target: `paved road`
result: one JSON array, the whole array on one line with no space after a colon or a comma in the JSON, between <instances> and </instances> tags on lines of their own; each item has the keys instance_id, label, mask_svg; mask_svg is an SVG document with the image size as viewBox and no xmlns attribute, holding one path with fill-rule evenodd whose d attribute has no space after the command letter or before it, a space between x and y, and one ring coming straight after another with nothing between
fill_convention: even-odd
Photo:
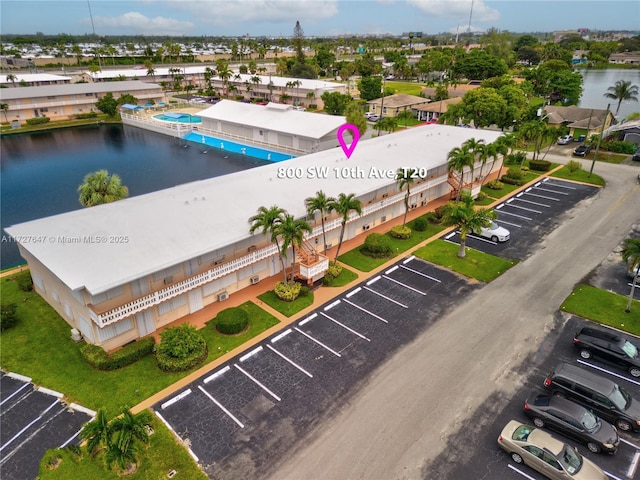
<instances>
[{"instance_id":1,"label":"paved road","mask_svg":"<svg viewBox=\"0 0 640 480\"><path fill-rule=\"evenodd\" d=\"M442 451L448 436L467 426L479 427L469 417L475 408L497 393L501 396L513 394L523 383L527 374L527 358L534 355L548 331L553 328L554 313L576 283L607 256L638 218L640 210L640 187L636 182L637 168L623 165L597 164L595 172L607 179L607 186L594 196L580 203L565 215L566 222L544 239L535 253L492 283L464 298L459 306L383 365L338 416L319 423L318 427L307 439L301 439L296 450L287 452L284 462L274 467L270 477L275 480L322 479L407 479L430 478L429 463L447 453ZM453 464L467 461L458 456L450 459ZM468 457L472 456L474 443L470 437ZM438 478L446 478L446 472L438 471ZM548 155L547 160L567 161Z\"/></svg>"}]
</instances>

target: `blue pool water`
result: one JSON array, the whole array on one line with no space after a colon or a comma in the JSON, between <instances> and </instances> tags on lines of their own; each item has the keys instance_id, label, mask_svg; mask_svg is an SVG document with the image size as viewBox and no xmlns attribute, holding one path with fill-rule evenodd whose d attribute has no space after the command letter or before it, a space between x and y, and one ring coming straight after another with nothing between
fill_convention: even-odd
<instances>
[{"instance_id":1,"label":"blue pool water","mask_svg":"<svg viewBox=\"0 0 640 480\"><path fill-rule=\"evenodd\" d=\"M201 123L202 119L200 117L193 115L178 113L169 113L167 114L162 114L154 115L153 118L163 121L178 123Z\"/></svg>"},{"instance_id":2,"label":"blue pool water","mask_svg":"<svg viewBox=\"0 0 640 480\"><path fill-rule=\"evenodd\" d=\"M272 162L278 162L295 158L295 155L281 153L229 141L225 139L221 139L198 133L190 132L184 139L191 142L210 146L214 148L244 155L255 158Z\"/></svg>"}]
</instances>

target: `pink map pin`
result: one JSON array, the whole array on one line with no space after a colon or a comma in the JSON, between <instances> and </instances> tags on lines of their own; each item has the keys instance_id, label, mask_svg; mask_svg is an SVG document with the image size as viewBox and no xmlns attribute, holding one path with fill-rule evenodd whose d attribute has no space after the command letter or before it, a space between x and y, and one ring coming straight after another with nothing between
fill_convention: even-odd
<instances>
[{"instance_id":1,"label":"pink map pin","mask_svg":"<svg viewBox=\"0 0 640 480\"><path fill-rule=\"evenodd\" d=\"M352 124L345 124L338 128L337 134L337 138L341 147L347 158L350 158L358 142L360 135L358 127ZM350 131L353 138L352 144L347 145L344 137L344 133L346 130Z\"/></svg>"}]
</instances>

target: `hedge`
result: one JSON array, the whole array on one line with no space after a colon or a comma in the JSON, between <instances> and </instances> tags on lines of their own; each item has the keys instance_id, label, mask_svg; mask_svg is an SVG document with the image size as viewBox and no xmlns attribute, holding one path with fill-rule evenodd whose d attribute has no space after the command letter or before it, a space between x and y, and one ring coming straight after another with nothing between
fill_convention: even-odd
<instances>
[{"instance_id":1,"label":"hedge","mask_svg":"<svg viewBox=\"0 0 640 480\"><path fill-rule=\"evenodd\" d=\"M24 270L24 271L17 273L14 277L19 289L24 292L29 292L33 290L33 281L29 270Z\"/></svg>"},{"instance_id":2,"label":"hedge","mask_svg":"<svg viewBox=\"0 0 640 480\"><path fill-rule=\"evenodd\" d=\"M549 171L551 166L551 161L541 160L537 159L539 160L530 160L529 163L529 167L531 170L540 171Z\"/></svg>"},{"instance_id":3,"label":"hedge","mask_svg":"<svg viewBox=\"0 0 640 480\"><path fill-rule=\"evenodd\" d=\"M325 273L325 277L329 277L334 279L338 277L342 272L342 266L336 262L337 263L330 263L327 272Z\"/></svg>"},{"instance_id":4,"label":"hedge","mask_svg":"<svg viewBox=\"0 0 640 480\"><path fill-rule=\"evenodd\" d=\"M80 351L84 359L94 368L105 371L114 370L124 367L133 363L152 353L155 345L155 337L146 337L129 344L110 354L106 353L103 348L92 344L84 344L80 347Z\"/></svg>"},{"instance_id":5,"label":"hedge","mask_svg":"<svg viewBox=\"0 0 640 480\"><path fill-rule=\"evenodd\" d=\"M233 307L220 311L216 318L216 328L220 333L228 335L234 335L243 331L247 326L249 322L248 314L242 309L238 307Z\"/></svg>"},{"instance_id":6,"label":"hedge","mask_svg":"<svg viewBox=\"0 0 640 480\"><path fill-rule=\"evenodd\" d=\"M413 221L413 229L419 232L422 232L427 230L429 223L426 217L419 217Z\"/></svg>"},{"instance_id":7,"label":"hedge","mask_svg":"<svg viewBox=\"0 0 640 480\"><path fill-rule=\"evenodd\" d=\"M0 331L3 331L16 325L18 321L17 312L17 304L13 303L2 303L0 306Z\"/></svg>"},{"instance_id":8,"label":"hedge","mask_svg":"<svg viewBox=\"0 0 640 480\"><path fill-rule=\"evenodd\" d=\"M27 119L26 122L29 125L37 125L46 123L50 122L50 118L48 117L37 117L35 118Z\"/></svg>"},{"instance_id":9,"label":"hedge","mask_svg":"<svg viewBox=\"0 0 640 480\"><path fill-rule=\"evenodd\" d=\"M393 238L400 239L407 239L411 237L411 229L407 226L398 225L393 227L392 228L389 233Z\"/></svg>"},{"instance_id":10,"label":"hedge","mask_svg":"<svg viewBox=\"0 0 640 480\"><path fill-rule=\"evenodd\" d=\"M283 282L278 282L274 288L274 292L278 298L284 301L291 302L295 300L300 295L301 289L301 284L296 282L289 282L286 284Z\"/></svg>"},{"instance_id":11,"label":"hedge","mask_svg":"<svg viewBox=\"0 0 640 480\"><path fill-rule=\"evenodd\" d=\"M161 333L161 342L156 346L155 350L157 363L160 369L166 372L176 372L188 370L201 364L206 360L208 353L207 345L203 335L192 326L187 324L168 328Z\"/></svg>"},{"instance_id":12,"label":"hedge","mask_svg":"<svg viewBox=\"0 0 640 480\"><path fill-rule=\"evenodd\" d=\"M391 239L386 235L375 233L370 233L365 239L364 244L361 250L361 254L375 258L381 258L390 257L393 253L391 243Z\"/></svg>"}]
</instances>

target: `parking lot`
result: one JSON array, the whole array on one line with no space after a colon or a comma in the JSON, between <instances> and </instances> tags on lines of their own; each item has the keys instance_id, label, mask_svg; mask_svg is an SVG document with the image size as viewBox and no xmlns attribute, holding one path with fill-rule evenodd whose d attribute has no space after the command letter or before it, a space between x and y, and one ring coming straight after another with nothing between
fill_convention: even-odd
<instances>
[{"instance_id":1,"label":"parking lot","mask_svg":"<svg viewBox=\"0 0 640 480\"><path fill-rule=\"evenodd\" d=\"M445 478L455 480L463 480L484 478L512 480L525 479L544 480L543 476L528 467L515 464L507 453L498 448L497 439L503 427L512 419L531 425L531 421L523 412L524 401L531 392L544 392L543 381L550 370L561 361L576 365L609 378L618 383L636 399L640 399L640 382L623 370L611 367L596 360L583 361L577 354L572 345L573 334L588 322L577 317L564 318L557 313L557 329L550 333L537 355L526 362L526 367L517 373L524 380L515 395L496 392L493 397L478 408L474 416L475 424L468 429L464 429L449 438L446 457L429 466L427 478ZM551 434L578 449L581 454L595 463L613 480L624 480L636 478L640 469L640 434L620 432L621 441L618 452L614 455L591 453L584 445L553 432ZM470 452L461 451L471 445L481 447ZM451 462L453 458L466 460Z\"/></svg>"},{"instance_id":2,"label":"parking lot","mask_svg":"<svg viewBox=\"0 0 640 480\"><path fill-rule=\"evenodd\" d=\"M467 236L467 246L471 248L512 260L518 259L524 260L533 252L536 245L557 226L562 214L568 211L581 201L587 201L599 188L576 183L546 177L494 207L498 216L496 223L510 231L512 239L503 243L496 243L472 233ZM447 241L459 243L459 233L452 232L442 237Z\"/></svg>"},{"instance_id":3,"label":"parking lot","mask_svg":"<svg viewBox=\"0 0 640 480\"><path fill-rule=\"evenodd\" d=\"M62 394L46 389L34 387L29 378L18 375L0 372L0 389L2 393L0 416L0 467L3 479L20 480L37 477L39 462L47 449L61 448L71 444L79 444L79 433L85 423L91 420L95 413L74 404L68 406L61 401Z\"/></svg>"}]
</instances>

